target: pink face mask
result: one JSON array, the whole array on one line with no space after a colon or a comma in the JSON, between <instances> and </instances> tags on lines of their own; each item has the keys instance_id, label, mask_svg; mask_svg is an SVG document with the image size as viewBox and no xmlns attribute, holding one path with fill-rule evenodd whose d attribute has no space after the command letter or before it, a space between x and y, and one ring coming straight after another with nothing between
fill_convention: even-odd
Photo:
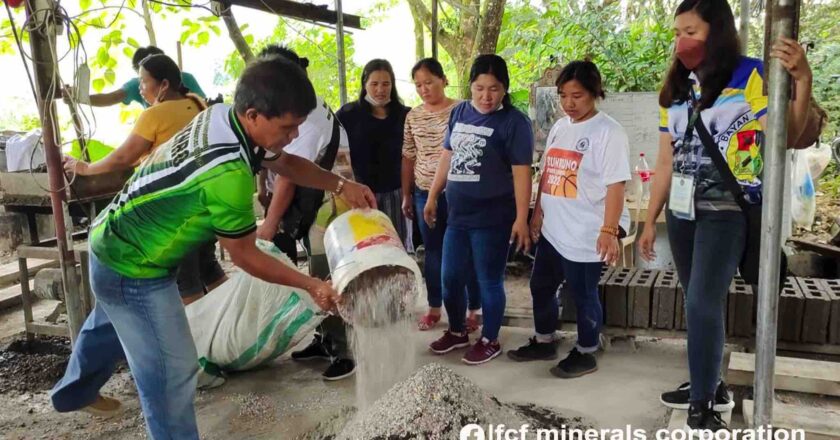
<instances>
[{"instance_id":1,"label":"pink face mask","mask_svg":"<svg viewBox=\"0 0 840 440\"><path fill-rule=\"evenodd\" d=\"M706 52L705 42L691 38L686 37L682 37L677 39L675 52L677 57L687 69L694 70L704 60Z\"/></svg>"}]
</instances>

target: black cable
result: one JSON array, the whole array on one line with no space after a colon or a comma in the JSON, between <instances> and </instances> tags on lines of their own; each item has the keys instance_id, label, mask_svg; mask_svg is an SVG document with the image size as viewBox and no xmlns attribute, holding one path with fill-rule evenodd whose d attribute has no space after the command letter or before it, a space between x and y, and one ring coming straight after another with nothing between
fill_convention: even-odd
<instances>
[{"instance_id":1,"label":"black cable","mask_svg":"<svg viewBox=\"0 0 840 440\"><path fill-rule=\"evenodd\" d=\"M23 47L21 41L19 37L13 16L10 8L9 3L4 1L5 8L9 17L10 23L14 37L20 53L22 61L24 65L33 96L37 107L38 98L35 85L33 79L33 77L25 58L23 54Z\"/></svg>"},{"instance_id":2,"label":"black cable","mask_svg":"<svg viewBox=\"0 0 840 440\"><path fill-rule=\"evenodd\" d=\"M186 3L184 4L180 4L170 3L158 0L148 0L149 2L158 4L166 6L182 8L191 8L202 9L207 11L216 16L216 13L212 9L205 6L211 3L209 2L202 5L195 5Z\"/></svg>"}]
</instances>

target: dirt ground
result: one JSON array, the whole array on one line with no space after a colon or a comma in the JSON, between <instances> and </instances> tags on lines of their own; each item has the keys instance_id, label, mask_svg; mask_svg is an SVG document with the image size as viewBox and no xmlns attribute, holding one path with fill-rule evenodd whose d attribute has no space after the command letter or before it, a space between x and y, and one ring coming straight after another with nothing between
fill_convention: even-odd
<instances>
[{"instance_id":1,"label":"dirt ground","mask_svg":"<svg viewBox=\"0 0 840 440\"><path fill-rule=\"evenodd\" d=\"M473 367L461 363L459 353L436 357L426 350L427 343L438 337L444 326L440 325L434 331L413 333L413 343L417 350L417 367L436 361L467 377L503 402L538 405L553 408L570 417L580 417L601 428L622 428L627 424L650 430L667 426L668 411L658 403L658 394L686 380L687 374L684 342L663 340L617 341L608 352L600 354L598 373L574 380L560 380L550 375L551 362L516 363L504 356L483 366ZM353 413L354 401L354 379L330 383L322 380L320 374L327 366L326 362L297 363L284 356L266 368L234 375L221 388L197 392L196 409L202 439L275 439L320 438L311 434L320 422L342 423ZM129 373L123 370L114 376L102 392L123 400L125 409L121 415L109 420L102 420L80 413L58 414L51 408L47 392L50 385L44 382L39 390L8 390L0 396L0 439L145 439L145 430L134 385ZM22 321L18 311L0 316L0 348L11 340L8 335L19 329ZM505 327L500 338L504 349L513 349L526 342L532 330ZM527 281L514 276L509 283L510 304L527 304ZM36 303L36 317L52 312L52 303ZM570 350L574 341L574 334L565 334L561 352Z\"/></svg>"},{"instance_id":2,"label":"dirt ground","mask_svg":"<svg viewBox=\"0 0 840 440\"><path fill-rule=\"evenodd\" d=\"M439 362L471 380L504 403L536 405L551 408L568 417L579 417L598 428L624 428L627 424L650 431L667 426L669 413L659 402L659 394L687 380L687 365L684 340L615 340L609 351L599 354L599 372L574 380L556 379L548 371L554 362L515 363L504 356L482 366L467 366L460 361L461 352L437 357L426 350L428 343L439 336L444 326L440 324L430 332L414 331L411 342L417 349L416 366ZM315 432L319 424L343 424L352 416L355 403L355 379L327 383L320 378L327 362L301 363L292 361L287 354L265 368L233 375L221 388L196 393L196 413L202 439L324 439ZM135 386L129 372L122 370L109 381L102 393L122 399L125 408L122 414L109 420L97 419L82 413L59 414L53 410L48 397L49 383L42 383L40 389L8 390L0 396L0 439L141 439L146 437ZM531 305L526 270L512 266L508 284L508 307L521 307ZM16 310L0 316L0 348L4 347L22 327L22 313ZM531 329L504 327L499 337L504 349L511 350L527 342ZM43 317L54 310L55 302L39 301L35 306L35 317ZM574 333L565 333L560 352L564 353L573 347Z\"/></svg>"},{"instance_id":3,"label":"dirt ground","mask_svg":"<svg viewBox=\"0 0 840 440\"><path fill-rule=\"evenodd\" d=\"M683 344L670 341L648 341L635 343L635 349L629 344L614 344L610 351L600 355L600 370L595 374L571 381L556 379L548 373L551 362L520 364L503 357L483 366L471 367L460 363L460 355L435 356L425 351L425 345L439 334L417 332L413 341L418 350L417 366L437 361L476 382L479 386L504 402L529 403L556 408L567 416L583 418L602 428L623 427L627 424L650 430L667 425L667 410L658 403L658 394L683 381L687 375ZM198 393L196 407L201 436L205 439L295 439L306 435L320 423L334 418L354 405L354 379L332 383L324 382L319 375L326 366L325 362L297 363L283 357L268 368L235 375L221 388ZM126 408L122 415L105 421L81 413L59 414L51 409L46 391L4 394L0 400L0 431L5 439L142 439L145 434L133 383L127 371L114 376L103 391L122 400ZM530 332L523 329L504 328L500 339L506 349L525 343ZM564 352L571 348L572 340L567 338L561 348Z\"/></svg>"},{"instance_id":4,"label":"dirt ground","mask_svg":"<svg viewBox=\"0 0 840 440\"><path fill-rule=\"evenodd\" d=\"M795 231L794 235L807 240L825 244L828 243L831 237L830 230L836 218L840 217L840 200L823 193L817 191L816 198L816 205L815 220L811 231L801 230Z\"/></svg>"}]
</instances>

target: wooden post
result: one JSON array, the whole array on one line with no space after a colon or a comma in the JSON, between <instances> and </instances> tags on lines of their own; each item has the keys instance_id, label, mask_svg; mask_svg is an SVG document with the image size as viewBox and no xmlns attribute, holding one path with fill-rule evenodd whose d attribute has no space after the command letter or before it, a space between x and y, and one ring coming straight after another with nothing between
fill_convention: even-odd
<instances>
[{"instance_id":1,"label":"wooden post","mask_svg":"<svg viewBox=\"0 0 840 440\"><path fill-rule=\"evenodd\" d=\"M57 120L55 100L59 86L56 61L52 55L55 51L56 31L55 21L46 19L50 14L34 11L50 11L57 7L55 0L27 0L26 5L27 18L34 24L30 28L30 42L36 86L38 106L40 113L52 208L55 225L56 237L68 316L68 324L72 341L74 343L85 317L81 311L75 273L75 259L71 248L72 242L72 223L68 214L66 184L58 139L60 135L57 131Z\"/></svg>"}]
</instances>

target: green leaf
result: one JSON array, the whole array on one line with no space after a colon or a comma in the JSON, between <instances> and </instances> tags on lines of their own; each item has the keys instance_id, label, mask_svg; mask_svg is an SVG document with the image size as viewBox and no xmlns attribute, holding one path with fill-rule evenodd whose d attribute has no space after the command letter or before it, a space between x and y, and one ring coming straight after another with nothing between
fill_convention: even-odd
<instances>
[{"instance_id":1,"label":"green leaf","mask_svg":"<svg viewBox=\"0 0 840 440\"><path fill-rule=\"evenodd\" d=\"M208 25L209 29L217 36L220 36L221 34L220 28L218 26L212 25Z\"/></svg>"},{"instance_id":2,"label":"green leaf","mask_svg":"<svg viewBox=\"0 0 840 440\"><path fill-rule=\"evenodd\" d=\"M124 47L123 49L123 53L127 58L132 59L134 54L134 50L133 50L129 47Z\"/></svg>"},{"instance_id":3,"label":"green leaf","mask_svg":"<svg viewBox=\"0 0 840 440\"><path fill-rule=\"evenodd\" d=\"M104 75L105 79L108 84L112 84L115 82L116 78L115 72L111 69L109 67L109 69L105 71Z\"/></svg>"},{"instance_id":4,"label":"green leaf","mask_svg":"<svg viewBox=\"0 0 840 440\"><path fill-rule=\"evenodd\" d=\"M110 55L105 47L100 47L98 51L97 52L97 56L96 61L101 65L105 65L108 61L110 59Z\"/></svg>"},{"instance_id":5,"label":"green leaf","mask_svg":"<svg viewBox=\"0 0 840 440\"><path fill-rule=\"evenodd\" d=\"M126 43L127 41L127 44L134 48L139 48L140 46L139 42L137 42L134 38L128 37Z\"/></svg>"},{"instance_id":6,"label":"green leaf","mask_svg":"<svg viewBox=\"0 0 840 440\"><path fill-rule=\"evenodd\" d=\"M90 8L91 4L91 0L80 0L79 5L81 10L84 11L88 10Z\"/></svg>"},{"instance_id":7,"label":"green leaf","mask_svg":"<svg viewBox=\"0 0 840 440\"><path fill-rule=\"evenodd\" d=\"M209 41L209 37L210 39L209 33L205 31L203 31L199 33L197 37L199 46L200 45L206 45Z\"/></svg>"},{"instance_id":8,"label":"green leaf","mask_svg":"<svg viewBox=\"0 0 840 440\"><path fill-rule=\"evenodd\" d=\"M179 39L179 41L183 44L185 44L189 38L191 34L189 31L183 31Z\"/></svg>"},{"instance_id":9,"label":"green leaf","mask_svg":"<svg viewBox=\"0 0 840 440\"><path fill-rule=\"evenodd\" d=\"M93 80L92 85L95 91L97 92L101 92L104 88L105 84L104 80L100 78L97 78Z\"/></svg>"}]
</instances>

